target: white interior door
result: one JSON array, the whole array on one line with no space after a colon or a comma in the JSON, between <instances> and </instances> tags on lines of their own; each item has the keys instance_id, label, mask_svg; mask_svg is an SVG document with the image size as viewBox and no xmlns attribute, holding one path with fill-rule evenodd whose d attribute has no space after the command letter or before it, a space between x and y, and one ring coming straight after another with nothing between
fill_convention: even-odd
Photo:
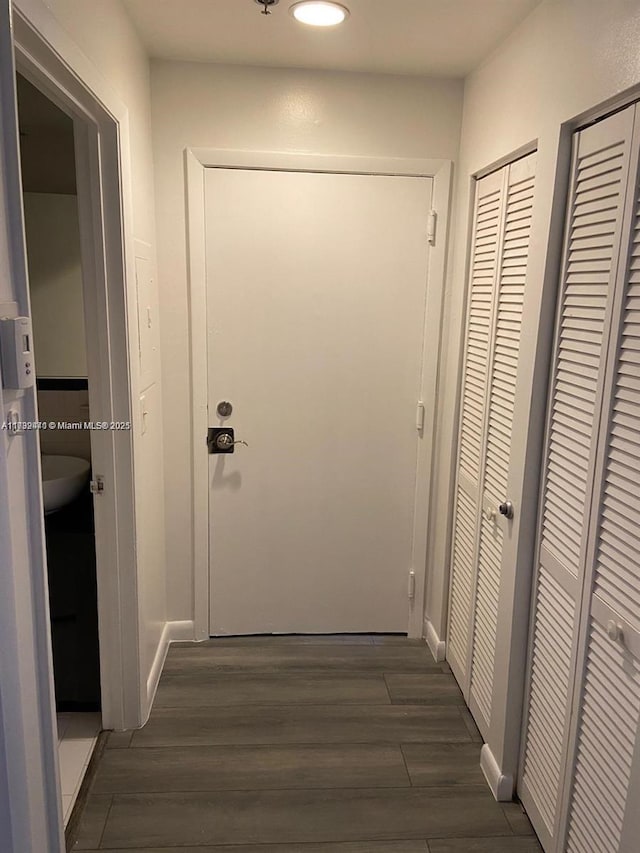
<instances>
[{"instance_id":1,"label":"white interior door","mask_svg":"<svg viewBox=\"0 0 640 853\"><path fill-rule=\"evenodd\" d=\"M510 505L510 498L519 492L524 470L511 462L512 432L520 427L515 410L517 380L535 187L536 153L531 153L504 168L502 231L498 255L499 260L493 307L493 323L487 384L486 416L483 452L478 530L477 570L472 634L470 644L469 706L482 732L489 742L493 718L494 683L504 676L496 670L496 651L498 640L503 578L517 571L516 557L519 519L513 520L520 507Z\"/></svg>"},{"instance_id":2,"label":"white interior door","mask_svg":"<svg viewBox=\"0 0 640 853\"><path fill-rule=\"evenodd\" d=\"M481 505L481 475L487 406L490 353L494 308L499 262L499 250L504 217L504 169L483 178L476 183L470 274L460 414L456 493L449 604L447 658L468 701L471 664L471 642L473 633L474 591L477 568L478 528Z\"/></svg>"},{"instance_id":3,"label":"white interior door","mask_svg":"<svg viewBox=\"0 0 640 853\"><path fill-rule=\"evenodd\" d=\"M421 380L428 262L427 221L433 182L427 178L208 168L205 180L207 273L209 424L234 427L236 440L247 441L232 454L209 455L210 557L210 632L215 635L284 632L405 632L409 625L408 591L419 435L415 416ZM226 419L215 414L220 401L230 401L234 412Z\"/></svg>"},{"instance_id":4,"label":"white interior door","mask_svg":"<svg viewBox=\"0 0 640 853\"><path fill-rule=\"evenodd\" d=\"M630 853L640 847L638 808L640 802L628 793L640 783L640 502L637 491L640 474L640 209L639 180L640 132L636 105L613 119L626 118L627 128L634 124L622 232L622 243L616 277L604 389L604 403L596 465L596 483L592 502L585 588L582 605L578 672L585 672L574 694L575 716L567 775L571 782L566 848L569 853L596 849L605 853Z\"/></svg>"},{"instance_id":5,"label":"white interior door","mask_svg":"<svg viewBox=\"0 0 640 853\"><path fill-rule=\"evenodd\" d=\"M549 407L534 598L520 794L546 851L615 853L631 849L619 846L640 704L640 679L638 675L638 619L628 617L637 602L638 519L637 514L638 441L638 340L633 285L629 287L627 322L622 333L619 365L609 349L617 350L621 293L634 191L628 184L632 170L633 106L578 133L575 138ZM620 623L620 638L606 639L609 622L614 630ZM607 420L611 408L611 437L606 439Z\"/></svg>"},{"instance_id":6,"label":"white interior door","mask_svg":"<svg viewBox=\"0 0 640 853\"><path fill-rule=\"evenodd\" d=\"M535 184L536 153L532 153L477 181L471 255L471 268L461 403L459 451L453 541L447 658L485 739L489 742L493 716L494 680L503 676L495 672L502 578L515 572L518 520L512 520L518 508L509 504L510 495L518 492L524 471L511 462L511 436L518 424L515 418L515 401Z\"/></svg>"}]
</instances>

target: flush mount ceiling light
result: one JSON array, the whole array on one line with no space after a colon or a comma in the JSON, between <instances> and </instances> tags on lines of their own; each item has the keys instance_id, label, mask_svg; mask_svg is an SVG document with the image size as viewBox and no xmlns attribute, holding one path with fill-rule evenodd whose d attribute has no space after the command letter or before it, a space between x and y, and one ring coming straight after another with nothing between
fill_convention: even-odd
<instances>
[{"instance_id":1,"label":"flush mount ceiling light","mask_svg":"<svg viewBox=\"0 0 640 853\"><path fill-rule=\"evenodd\" d=\"M308 25L320 27L328 27L335 26L343 22L349 15L349 10L345 7L338 3L330 2L327 0L304 0L295 4L290 9L290 13L300 22Z\"/></svg>"}]
</instances>

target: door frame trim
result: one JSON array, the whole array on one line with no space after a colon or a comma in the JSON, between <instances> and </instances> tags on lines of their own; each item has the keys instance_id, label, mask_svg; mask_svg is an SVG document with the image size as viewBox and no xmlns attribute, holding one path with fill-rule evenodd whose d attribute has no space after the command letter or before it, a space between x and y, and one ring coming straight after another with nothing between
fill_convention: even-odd
<instances>
[{"instance_id":1,"label":"door frame trim","mask_svg":"<svg viewBox=\"0 0 640 853\"><path fill-rule=\"evenodd\" d=\"M132 420L128 344L135 327L128 309L126 283L132 280L132 208L128 153L128 112L41 0L3 0L2 25L11 22L2 32L3 74L15 75L16 67L74 118L78 151L77 168L86 175L78 198L87 221L82 241L83 255L94 275L96 297L93 306L86 306L101 336L95 347L101 358L96 419ZM59 773L38 435L31 429L24 434L2 439L0 490L4 498L0 512L3 540L0 550L8 560L3 580L10 593L0 599L0 626L4 687L0 710L0 739L7 748L0 747L0 797L8 791L11 822L0 835L10 834L11 850L61 851L64 846L62 803ZM142 709L139 680L138 605L135 553L132 453L133 436L120 436L116 442L106 442L99 463L108 488L102 499L103 531L113 527L114 536L103 536L99 574L100 651L104 725L120 728L139 724ZM6 159L7 205L5 210L9 267L3 295L5 316L30 314L19 160L15 79L1 81L0 108L8 130ZM26 421L38 419L35 387L11 393ZM7 441L11 441L11 483L7 461ZM0 401L10 399L0 390Z\"/></svg>"},{"instance_id":2,"label":"door frame trim","mask_svg":"<svg viewBox=\"0 0 640 853\"><path fill-rule=\"evenodd\" d=\"M205 440L208 424L207 373L205 191L205 168L215 168L417 177L431 178L433 182L432 207L438 213L436 236L429 253L422 367L421 399L425 402L425 420L417 466L412 552L412 563L415 573L415 595L410 607L409 637L421 637L424 629L424 603L427 568L427 537L433 494L432 476L436 421L435 415L439 381L442 319L447 263L447 253L453 170L452 161L439 159L387 158L347 155L326 155L291 152L273 152L202 148L185 148L184 156L186 196L187 253L190 336L190 386L192 422L192 531L195 640L209 638L209 530L208 457ZM435 340L438 357L433 358Z\"/></svg>"},{"instance_id":3,"label":"door frame trim","mask_svg":"<svg viewBox=\"0 0 640 853\"><path fill-rule=\"evenodd\" d=\"M103 727L111 729L135 728L142 723L147 702L146 685L140 685L138 584L136 563L134 471L137 411L132 403L136 360L131 358L130 345L136 338L135 316L126 284L135 280L132 195L130 178L128 110L41 3L22 0L13 7L13 31L16 69L74 120L82 264L91 412L92 420L131 422L131 431L94 430L91 436L93 468L105 477L106 489L96 510L96 544L102 711Z\"/></svg>"}]
</instances>

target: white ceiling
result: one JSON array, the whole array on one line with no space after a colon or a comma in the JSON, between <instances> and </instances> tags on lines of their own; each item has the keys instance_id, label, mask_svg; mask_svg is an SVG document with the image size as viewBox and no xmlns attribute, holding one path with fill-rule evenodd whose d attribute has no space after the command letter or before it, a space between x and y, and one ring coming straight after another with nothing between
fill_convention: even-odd
<instances>
[{"instance_id":1,"label":"white ceiling","mask_svg":"<svg viewBox=\"0 0 640 853\"><path fill-rule=\"evenodd\" d=\"M370 72L462 77L479 64L508 33L538 4L541 0L341 0L351 11L350 19L335 29L317 29L298 24L288 12L294 0L280 0L270 16L263 16L254 0L123 0L151 56L166 59L269 66L313 68Z\"/></svg>"}]
</instances>

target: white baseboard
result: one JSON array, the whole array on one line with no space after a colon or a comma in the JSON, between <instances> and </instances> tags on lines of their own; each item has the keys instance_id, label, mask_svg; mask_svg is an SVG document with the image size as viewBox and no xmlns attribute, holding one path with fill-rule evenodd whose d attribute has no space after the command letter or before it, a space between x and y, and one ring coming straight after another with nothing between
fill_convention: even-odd
<instances>
[{"instance_id":1,"label":"white baseboard","mask_svg":"<svg viewBox=\"0 0 640 853\"><path fill-rule=\"evenodd\" d=\"M481 768L484 774L490 788L495 798L499 802L508 802L512 800L514 792L514 779L512 775L502 773L489 746L486 744L482 747L480 759Z\"/></svg>"},{"instance_id":2,"label":"white baseboard","mask_svg":"<svg viewBox=\"0 0 640 853\"><path fill-rule=\"evenodd\" d=\"M195 637L195 631L194 622L191 620L186 620L184 621L172 621L167 623L169 630L169 643L177 642L194 641Z\"/></svg>"},{"instance_id":3,"label":"white baseboard","mask_svg":"<svg viewBox=\"0 0 640 853\"><path fill-rule=\"evenodd\" d=\"M430 620L426 619L424 621L424 635L428 646L436 662L441 662L445 660L446 652L446 645L445 641L440 639L433 626Z\"/></svg>"},{"instance_id":4,"label":"white baseboard","mask_svg":"<svg viewBox=\"0 0 640 853\"><path fill-rule=\"evenodd\" d=\"M164 626L157 647L153 662L147 679L146 692L146 706L143 710L142 719L142 725L146 724L149 716L165 660L169 644L170 627L171 623L167 622Z\"/></svg>"},{"instance_id":5,"label":"white baseboard","mask_svg":"<svg viewBox=\"0 0 640 853\"><path fill-rule=\"evenodd\" d=\"M174 621L166 622L163 628L147 681L146 690L146 706L143 710L143 725L147 722L153 703L170 643L175 642L194 640L194 623L190 620L185 621Z\"/></svg>"}]
</instances>

